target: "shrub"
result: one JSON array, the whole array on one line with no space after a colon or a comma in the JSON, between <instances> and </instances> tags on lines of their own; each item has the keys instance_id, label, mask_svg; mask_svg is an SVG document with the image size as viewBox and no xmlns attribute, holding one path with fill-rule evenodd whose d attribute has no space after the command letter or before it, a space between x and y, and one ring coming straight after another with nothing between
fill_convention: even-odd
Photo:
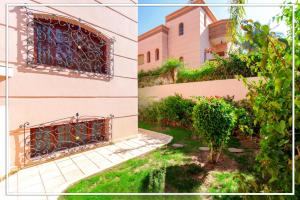
<instances>
[{"instance_id":1,"label":"shrub","mask_svg":"<svg viewBox=\"0 0 300 200\"><path fill-rule=\"evenodd\" d=\"M178 72L177 77L177 81L178 83L187 82L193 82L202 80L209 79L209 75L211 75L215 70L216 69L215 62L211 61L207 61L202 67L194 69L185 68L181 68Z\"/></svg>"},{"instance_id":2,"label":"shrub","mask_svg":"<svg viewBox=\"0 0 300 200\"><path fill-rule=\"evenodd\" d=\"M148 188L147 191L149 192L156 193L160 193L164 192L165 187L166 171L166 167L164 167L160 169L157 169L150 171L149 176Z\"/></svg>"},{"instance_id":3,"label":"shrub","mask_svg":"<svg viewBox=\"0 0 300 200\"><path fill-rule=\"evenodd\" d=\"M175 96L170 96L162 100L161 99L161 104L159 112L160 117L159 118L161 119L163 124L166 125L179 126L187 128L192 126L192 113L195 102L189 99L185 99L180 95L176 94Z\"/></svg>"},{"instance_id":4,"label":"shrub","mask_svg":"<svg viewBox=\"0 0 300 200\"><path fill-rule=\"evenodd\" d=\"M220 155L223 147L227 144L233 129L236 123L236 116L233 107L222 99L211 99L199 98L197 103L194 107L193 112L193 125L195 129L196 133L200 134L207 141L209 145L210 151L210 161L217 162Z\"/></svg>"},{"instance_id":5,"label":"shrub","mask_svg":"<svg viewBox=\"0 0 300 200\"><path fill-rule=\"evenodd\" d=\"M153 102L147 106L139 108L139 120L151 123L156 123L160 125L179 126L179 127L190 128L192 127L192 113L195 102L189 99L184 99L181 95L175 94L177 95L167 97L158 101Z\"/></svg>"},{"instance_id":6,"label":"shrub","mask_svg":"<svg viewBox=\"0 0 300 200\"><path fill-rule=\"evenodd\" d=\"M249 100L247 99L240 100L238 101L234 101L234 97L232 96L226 96L228 97L224 97L224 100L229 103L235 108L235 112L237 119L236 127L234 128L234 132L240 134L240 133L251 136L259 132L259 126L254 123L255 119L255 117L253 111L252 106Z\"/></svg>"},{"instance_id":7,"label":"shrub","mask_svg":"<svg viewBox=\"0 0 300 200\"><path fill-rule=\"evenodd\" d=\"M140 107L139 108L139 120L155 124L155 123L159 123L161 121L159 117L160 115L160 111L161 103L160 101L156 101L146 106Z\"/></svg>"}]
</instances>

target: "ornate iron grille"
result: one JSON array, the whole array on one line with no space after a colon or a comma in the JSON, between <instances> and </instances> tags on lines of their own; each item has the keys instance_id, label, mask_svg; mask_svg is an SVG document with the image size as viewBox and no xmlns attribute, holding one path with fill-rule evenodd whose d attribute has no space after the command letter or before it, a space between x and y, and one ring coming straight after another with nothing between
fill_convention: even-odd
<instances>
[{"instance_id":1,"label":"ornate iron grille","mask_svg":"<svg viewBox=\"0 0 300 200\"><path fill-rule=\"evenodd\" d=\"M110 78L113 76L113 46L114 40L109 38L93 28L84 24L79 18L78 20L54 15L35 13L28 9L26 9L27 21L27 64L37 70L51 67L51 70L57 68L58 71L65 70L69 70L84 73Z\"/></svg>"},{"instance_id":2,"label":"ornate iron grille","mask_svg":"<svg viewBox=\"0 0 300 200\"><path fill-rule=\"evenodd\" d=\"M24 151L23 162L24 166L29 164L59 157L99 146L111 141L112 120L113 116L106 117L90 117L80 118L77 113L76 116L41 124L37 126L29 127L29 123L27 122L20 126L24 132Z\"/></svg>"}]
</instances>

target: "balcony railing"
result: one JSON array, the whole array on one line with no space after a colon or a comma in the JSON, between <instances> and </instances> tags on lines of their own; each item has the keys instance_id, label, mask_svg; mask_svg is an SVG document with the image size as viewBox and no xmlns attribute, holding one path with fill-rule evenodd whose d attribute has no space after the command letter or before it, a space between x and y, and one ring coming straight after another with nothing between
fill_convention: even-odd
<instances>
[{"instance_id":1,"label":"balcony railing","mask_svg":"<svg viewBox=\"0 0 300 200\"><path fill-rule=\"evenodd\" d=\"M227 43L229 42L228 36L227 32L228 34L230 20L228 19L223 19L225 20L220 20L211 24L209 24L209 37L210 41L213 45L217 45Z\"/></svg>"},{"instance_id":2,"label":"balcony railing","mask_svg":"<svg viewBox=\"0 0 300 200\"><path fill-rule=\"evenodd\" d=\"M20 126L24 131L23 136L24 141L23 166L25 166L51 159L54 159L96 147L110 142L112 133L112 115L108 117L79 117L78 112L75 116L53 121L37 125L38 126L32 126L27 122Z\"/></svg>"}]
</instances>

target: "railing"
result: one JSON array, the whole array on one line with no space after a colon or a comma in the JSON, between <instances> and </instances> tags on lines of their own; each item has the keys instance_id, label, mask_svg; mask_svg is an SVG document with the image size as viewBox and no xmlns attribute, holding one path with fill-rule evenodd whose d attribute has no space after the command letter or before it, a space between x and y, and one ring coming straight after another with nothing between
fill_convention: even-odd
<instances>
[{"instance_id":1,"label":"railing","mask_svg":"<svg viewBox=\"0 0 300 200\"><path fill-rule=\"evenodd\" d=\"M50 159L54 159L82 151L94 148L102 145L107 144L111 141L112 133L112 122L113 116L105 117L80 117L77 112L75 116L53 121L34 126L30 126L29 122L24 123L19 127L23 129L24 150L23 148L23 166L26 166L45 161Z\"/></svg>"},{"instance_id":2,"label":"railing","mask_svg":"<svg viewBox=\"0 0 300 200\"><path fill-rule=\"evenodd\" d=\"M213 45L223 44L228 42L228 38L227 37L229 26L230 20L228 19L223 19L225 20L220 20L215 22L211 24L209 24L209 38Z\"/></svg>"}]
</instances>

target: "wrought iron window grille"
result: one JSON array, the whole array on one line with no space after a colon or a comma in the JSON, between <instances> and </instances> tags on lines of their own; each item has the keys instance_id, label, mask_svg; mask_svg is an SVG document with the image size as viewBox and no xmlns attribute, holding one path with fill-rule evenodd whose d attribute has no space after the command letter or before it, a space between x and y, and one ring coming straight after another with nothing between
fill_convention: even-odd
<instances>
[{"instance_id":1,"label":"wrought iron window grille","mask_svg":"<svg viewBox=\"0 0 300 200\"><path fill-rule=\"evenodd\" d=\"M58 72L68 72L87 75L89 77L101 77L109 81L114 75L113 64L114 39L106 36L91 26L86 24L79 17L78 19L52 14L46 14L35 11L25 7L27 20L27 66L35 70L48 70Z\"/></svg>"},{"instance_id":2,"label":"wrought iron window grille","mask_svg":"<svg viewBox=\"0 0 300 200\"><path fill-rule=\"evenodd\" d=\"M106 117L93 117L95 116L87 117L79 117L78 113L74 116L52 121L33 126L29 126L29 122L26 122L19 127L23 130L23 157L22 155L23 162L23 166L26 166L45 161L50 159L54 159L75 153L98 147L111 142L112 134L112 123L113 115Z\"/></svg>"}]
</instances>

